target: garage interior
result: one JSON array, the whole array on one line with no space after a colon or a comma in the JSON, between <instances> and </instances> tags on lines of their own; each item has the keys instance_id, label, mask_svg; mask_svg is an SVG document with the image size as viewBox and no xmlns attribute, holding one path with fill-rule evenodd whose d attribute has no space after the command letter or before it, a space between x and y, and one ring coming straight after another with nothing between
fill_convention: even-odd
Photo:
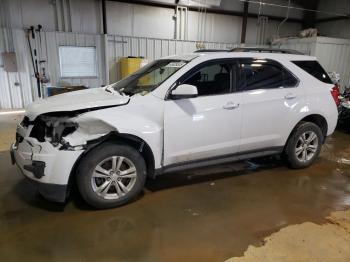
<instances>
[{"instance_id":1,"label":"garage interior","mask_svg":"<svg viewBox=\"0 0 350 262\"><path fill-rule=\"evenodd\" d=\"M202 49L227 50L238 47L252 47L292 49L315 57L339 86L349 111L350 63L350 3L344 0L151 0L1 0L0 6L0 261L9 261L150 261L350 261L350 126L347 118L339 123L334 134L328 137L316 162L306 169L293 170L287 167L280 156L266 157L211 167L171 173L147 180L145 189L136 202L116 208L96 211L85 203L74 187L64 205L43 199L33 186L11 162L9 148L15 139L16 127L23 118L26 106L35 101L59 94L83 89L96 88L117 82L144 65L162 57L190 53Z\"/></svg>"}]
</instances>

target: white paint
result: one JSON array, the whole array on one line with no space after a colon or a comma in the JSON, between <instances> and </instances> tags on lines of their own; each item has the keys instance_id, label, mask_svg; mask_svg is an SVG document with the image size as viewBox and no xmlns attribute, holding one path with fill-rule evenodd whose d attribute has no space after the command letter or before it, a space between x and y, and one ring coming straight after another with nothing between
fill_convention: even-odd
<instances>
[{"instance_id":1,"label":"white paint","mask_svg":"<svg viewBox=\"0 0 350 262\"><path fill-rule=\"evenodd\" d=\"M232 110L225 109L224 106L231 102L240 104L241 98L241 93L231 93L233 94L204 96L189 99L171 100L165 101L164 114L164 165L167 165L206 158L215 157L222 155L232 154L238 152L240 144L240 126L242 111L240 107Z\"/></svg>"},{"instance_id":2,"label":"white paint","mask_svg":"<svg viewBox=\"0 0 350 262\"><path fill-rule=\"evenodd\" d=\"M185 65L160 85L157 89L145 95L135 95L130 98L110 93L103 89L80 91L58 96L35 103L27 108L26 114L32 119L43 113L66 110L83 109L96 106L111 105L111 101L120 102L120 106L91 111L71 119L72 122L83 123L83 128L77 130L78 134L70 137L71 141L84 137L88 140L105 133L111 130L139 137L147 143L153 152L156 168L185 161L202 159L249 150L284 146L291 132L297 123L306 116L313 114L319 114L325 117L328 126L327 135L333 134L337 121L338 111L330 92L332 85L323 83L310 75L294 64L290 60L312 60L316 58L307 56L264 53L231 53L219 52L202 54ZM241 57L253 57L257 59L272 59L278 61L300 79L299 85L295 88L268 89L175 100L166 100L166 95L176 80L195 66L203 62L214 59L227 58L235 59ZM26 128L19 126L17 131L24 136L24 140L15 151L15 157L20 167L30 162L30 158L46 162L45 175L40 181L46 183L67 184L71 170L76 160L83 151L79 149L71 151L59 150L48 142L39 143L36 139L29 136L32 126ZM30 179L35 179L30 172L24 172Z\"/></svg>"},{"instance_id":3,"label":"white paint","mask_svg":"<svg viewBox=\"0 0 350 262\"><path fill-rule=\"evenodd\" d=\"M126 104L129 99L127 96L122 96L117 93L112 93L105 90L105 88L91 88L93 89L82 90L69 93L65 93L44 99L40 99L34 103L30 104L26 109L28 115L32 120L38 115L42 114L46 112L68 111L72 111L77 110L83 108L90 108L102 106L121 105Z\"/></svg>"},{"instance_id":4,"label":"white paint","mask_svg":"<svg viewBox=\"0 0 350 262\"><path fill-rule=\"evenodd\" d=\"M191 95L195 96L198 95L198 91L196 87L196 86L191 85L187 84L181 84L183 85L179 85L176 89L172 90L171 94L173 95L188 96L188 95L193 96Z\"/></svg>"}]
</instances>

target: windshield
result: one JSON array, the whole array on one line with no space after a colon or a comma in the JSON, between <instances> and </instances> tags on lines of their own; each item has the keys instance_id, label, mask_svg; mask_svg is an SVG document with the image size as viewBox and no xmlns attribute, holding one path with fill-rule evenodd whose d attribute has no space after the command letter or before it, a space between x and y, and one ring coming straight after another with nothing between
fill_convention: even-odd
<instances>
[{"instance_id":1,"label":"windshield","mask_svg":"<svg viewBox=\"0 0 350 262\"><path fill-rule=\"evenodd\" d=\"M163 82L167 79L187 63L187 61L181 60L165 59L160 60L156 60L145 66L129 76L119 81L112 86L117 92L131 96L139 93L144 95L150 92L159 86Z\"/></svg>"}]
</instances>

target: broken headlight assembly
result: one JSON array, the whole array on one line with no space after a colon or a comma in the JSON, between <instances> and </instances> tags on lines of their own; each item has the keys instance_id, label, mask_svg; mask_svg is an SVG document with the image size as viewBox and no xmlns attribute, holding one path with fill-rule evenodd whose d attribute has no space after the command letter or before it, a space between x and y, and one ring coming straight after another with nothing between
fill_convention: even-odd
<instances>
[{"instance_id":1,"label":"broken headlight assembly","mask_svg":"<svg viewBox=\"0 0 350 262\"><path fill-rule=\"evenodd\" d=\"M32 123L33 127L29 136L35 138L40 142L50 142L55 147L60 146L59 150L74 150L83 149L87 143L106 135L111 132L116 131L116 129L100 119L95 119L88 117L73 115L74 116L62 114L60 115L51 113L49 114L45 114L38 116Z\"/></svg>"},{"instance_id":2,"label":"broken headlight assembly","mask_svg":"<svg viewBox=\"0 0 350 262\"><path fill-rule=\"evenodd\" d=\"M62 138L74 132L78 129L78 124L72 121L72 118L63 116L61 117L46 115L41 115L36 118L33 123L33 127L30 134L30 137L36 138L39 142L43 142L48 141L54 146L58 146L60 144L64 144L64 141L62 141Z\"/></svg>"}]
</instances>

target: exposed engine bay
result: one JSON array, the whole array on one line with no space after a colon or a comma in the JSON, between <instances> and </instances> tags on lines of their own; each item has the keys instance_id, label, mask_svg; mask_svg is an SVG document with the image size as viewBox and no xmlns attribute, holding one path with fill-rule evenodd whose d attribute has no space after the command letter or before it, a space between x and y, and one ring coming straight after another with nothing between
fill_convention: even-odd
<instances>
[{"instance_id":1,"label":"exposed engine bay","mask_svg":"<svg viewBox=\"0 0 350 262\"><path fill-rule=\"evenodd\" d=\"M72 150L83 149L86 144L90 141L96 139L116 130L116 129L99 119L95 119L82 115L63 112L57 112L53 113L49 113L40 115L33 121L30 121L28 117L24 117L21 125L26 128L31 128L29 137L34 138L40 143L49 142L52 146L56 147L60 150ZM16 138L20 140L22 138Z\"/></svg>"}]
</instances>

